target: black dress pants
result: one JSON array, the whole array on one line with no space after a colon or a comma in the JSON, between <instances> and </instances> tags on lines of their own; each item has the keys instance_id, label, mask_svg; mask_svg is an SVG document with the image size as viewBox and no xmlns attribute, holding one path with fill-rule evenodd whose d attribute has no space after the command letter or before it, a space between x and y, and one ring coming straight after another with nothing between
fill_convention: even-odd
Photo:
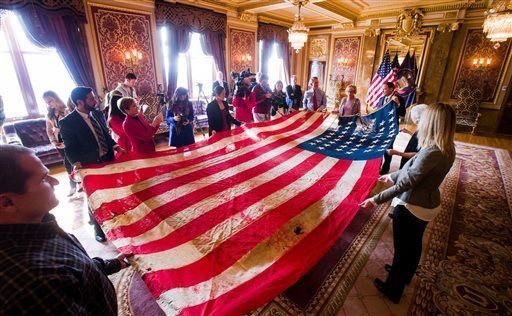
<instances>
[{"instance_id":1,"label":"black dress pants","mask_svg":"<svg viewBox=\"0 0 512 316\"><path fill-rule=\"evenodd\" d=\"M422 220L413 215L404 205L399 205L394 208L393 230L394 248L394 256L391 270L386 280L386 287L391 297L399 299L402 296L405 285L410 283L418 266L421 257L422 249L422 241L424 232L428 222Z\"/></svg>"},{"instance_id":2,"label":"black dress pants","mask_svg":"<svg viewBox=\"0 0 512 316\"><path fill-rule=\"evenodd\" d=\"M383 158L383 163L381 167L381 174L385 174L389 172L392 159L392 155L387 154L387 152L385 152ZM388 146L387 150L392 149L393 149L393 143L395 142L390 142L392 143Z\"/></svg>"}]
</instances>

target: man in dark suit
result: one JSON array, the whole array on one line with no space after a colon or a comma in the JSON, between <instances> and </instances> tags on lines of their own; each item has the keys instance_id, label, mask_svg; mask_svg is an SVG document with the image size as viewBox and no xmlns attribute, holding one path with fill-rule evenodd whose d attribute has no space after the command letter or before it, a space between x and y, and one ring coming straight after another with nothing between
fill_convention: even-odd
<instances>
[{"instance_id":1,"label":"man in dark suit","mask_svg":"<svg viewBox=\"0 0 512 316\"><path fill-rule=\"evenodd\" d=\"M395 85L391 82L387 82L382 85L382 91L384 95L379 99L378 107L379 109L385 106L390 103L394 105L396 109L396 123L398 126L400 117L405 117L406 111L405 106L405 102L403 98L395 93ZM384 155L384 159L380 171L380 175L386 174L389 172L392 156L386 152ZM393 149L393 143L392 141L388 149Z\"/></svg>"},{"instance_id":2,"label":"man in dark suit","mask_svg":"<svg viewBox=\"0 0 512 316\"><path fill-rule=\"evenodd\" d=\"M298 109L302 107L302 95L301 86L297 84L297 77L293 74L290 79L291 79L291 84L286 87L286 94L288 106L289 106L294 110L300 110Z\"/></svg>"},{"instance_id":3,"label":"man in dark suit","mask_svg":"<svg viewBox=\"0 0 512 316\"><path fill-rule=\"evenodd\" d=\"M224 78L222 71L218 71L217 74L217 80L213 83L212 90L212 96L216 96L214 92L216 87L222 85L226 93L225 99L226 97L226 100L229 96L229 91L230 93L229 87L227 82L223 80Z\"/></svg>"},{"instance_id":4,"label":"man in dark suit","mask_svg":"<svg viewBox=\"0 0 512 316\"><path fill-rule=\"evenodd\" d=\"M76 87L71 93L71 100L76 105L76 109L60 121L61 134L66 148L65 150L66 156L74 167L78 169L85 165L113 161L114 159L114 150L122 154L126 151L114 142L109 133L105 119L102 113L96 109L97 102L91 87ZM99 225L91 214L91 221L95 230L96 240L101 242L105 240L105 236Z\"/></svg>"}]
</instances>

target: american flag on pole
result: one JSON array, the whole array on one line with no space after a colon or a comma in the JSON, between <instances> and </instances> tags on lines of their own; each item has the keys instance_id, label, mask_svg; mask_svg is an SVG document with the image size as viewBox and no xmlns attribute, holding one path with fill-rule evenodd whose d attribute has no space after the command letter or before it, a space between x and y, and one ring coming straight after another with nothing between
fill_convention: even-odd
<instances>
[{"instance_id":1,"label":"american flag on pole","mask_svg":"<svg viewBox=\"0 0 512 316\"><path fill-rule=\"evenodd\" d=\"M338 118L330 114L300 112L269 122L246 125L228 132L218 133L206 141L184 148L155 153L149 156L129 155L111 164L91 166L80 171L90 207L109 238L118 249L135 253L134 265L162 310L168 315L228 315L243 314L264 304L293 284L323 256L348 225L359 209L358 203L367 197L377 179L382 154L398 132L394 117L395 108L388 106L365 117L357 116L342 118L338 127Z\"/></svg>"},{"instance_id":2,"label":"american flag on pole","mask_svg":"<svg viewBox=\"0 0 512 316\"><path fill-rule=\"evenodd\" d=\"M367 105L375 109L378 107L378 102L380 98L383 95L382 90L382 85L386 82L395 82L396 80L395 76L390 59L389 52L386 52L380 65L370 84L370 86L368 90L366 99Z\"/></svg>"}]
</instances>

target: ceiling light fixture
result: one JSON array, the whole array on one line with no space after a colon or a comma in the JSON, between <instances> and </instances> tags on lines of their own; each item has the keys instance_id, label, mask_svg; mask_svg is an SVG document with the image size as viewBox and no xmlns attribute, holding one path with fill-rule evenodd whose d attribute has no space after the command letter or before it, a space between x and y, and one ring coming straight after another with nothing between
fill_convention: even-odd
<instances>
[{"instance_id":1,"label":"ceiling light fixture","mask_svg":"<svg viewBox=\"0 0 512 316\"><path fill-rule=\"evenodd\" d=\"M500 42L503 42L512 37L512 5L509 0L500 0L496 1L490 1L491 8L486 12L486 18L483 25L483 32L487 34L487 38L492 42L497 42L494 46L496 49L500 47Z\"/></svg>"},{"instance_id":2,"label":"ceiling light fixture","mask_svg":"<svg viewBox=\"0 0 512 316\"><path fill-rule=\"evenodd\" d=\"M291 3L295 6L298 6L298 13L295 17L294 22L292 26L288 31L289 35L288 41L292 44L291 45L295 50L297 54L307 41L308 37L309 28L306 27L303 21L303 17L301 14L301 7L307 4L310 0L285 0L290 3Z\"/></svg>"}]
</instances>

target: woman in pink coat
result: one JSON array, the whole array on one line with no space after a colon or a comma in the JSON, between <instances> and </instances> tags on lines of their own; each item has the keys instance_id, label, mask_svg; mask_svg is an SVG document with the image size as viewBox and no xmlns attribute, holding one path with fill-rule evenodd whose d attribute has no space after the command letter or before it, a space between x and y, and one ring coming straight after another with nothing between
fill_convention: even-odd
<instances>
[{"instance_id":1,"label":"woman in pink coat","mask_svg":"<svg viewBox=\"0 0 512 316\"><path fill-rule=\"evenodd\" d=\"M153 121L150 125L143 117L137 106L135 99L129 97L125 97L119 100L119 109L127 115L122 125L125 134L131 143L131 151L139 153L150 153L155 152L155 146L153 138L160 124L164 120L161 112L153 120Z\"/></svg>"}]
</instances>

